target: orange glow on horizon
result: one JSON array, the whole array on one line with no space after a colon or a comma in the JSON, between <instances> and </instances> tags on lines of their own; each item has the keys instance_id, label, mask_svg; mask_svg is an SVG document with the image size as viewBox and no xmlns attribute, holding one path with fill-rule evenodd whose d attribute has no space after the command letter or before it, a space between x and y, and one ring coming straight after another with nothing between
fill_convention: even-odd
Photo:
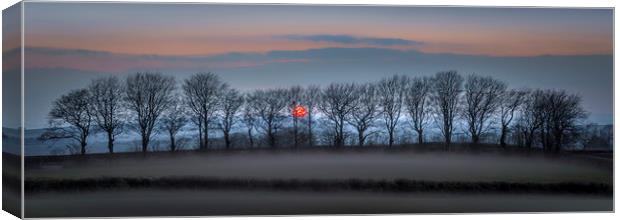
<instances>
[{"instance_id":1,"label":"orange glow on horizon","mask_svg":"<svg viewBox=\"0 0 620 220\"><path fill-rule=\"evenodd\" d=\"M25 41L27 47L43 47L92 50L135 55L170 55L174 56L197 55L215 55L231 53L263 53L280 50L304 50L331 47L373 47L402 50L417 50L428 53L449 53L469 55L508 56L573 55L613 54L613 42L609 33L561 33L562 37L558 39L558 33L546 30L529 32L502 28L492 29L476 26L460 27L458 36L453 34L454 30L428 24L426 25L416 25L416 28L404 28L396 26L377 26L370 32L365 25L352 25L338 28L330 26L322 27L306 27L302 30L297 27L280 26L274 27L262 26L263 30L253 26L250 31L231 30L224 27L217 33L210 33L188 28L178 28L165 34L150 31L140 32L125 30L115 32L105 31L101 33L90 31L71 33L52 31L26 30ZM369 45L283 39L274 37L287 34L310 35L326 34L378 38L395 38L423 42L423 45Z\"/></svg>"}]
</instances>

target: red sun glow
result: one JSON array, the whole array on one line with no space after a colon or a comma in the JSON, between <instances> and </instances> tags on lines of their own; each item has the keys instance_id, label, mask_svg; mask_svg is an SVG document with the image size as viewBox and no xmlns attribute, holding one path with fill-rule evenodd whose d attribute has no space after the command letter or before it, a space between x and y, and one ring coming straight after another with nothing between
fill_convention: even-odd
<instances>
[{"instance_id":1,"label":"red sun glow","mask_svg":"<svg viewBox=\"0 0 620 220\"><path fill-rule=\"evenodd\" d=\"M306 108L300 105L296 105L292 112L292 115L297 118L302 118L306 116L307 115L307 111Z\"/></svg>"}]
</instances>

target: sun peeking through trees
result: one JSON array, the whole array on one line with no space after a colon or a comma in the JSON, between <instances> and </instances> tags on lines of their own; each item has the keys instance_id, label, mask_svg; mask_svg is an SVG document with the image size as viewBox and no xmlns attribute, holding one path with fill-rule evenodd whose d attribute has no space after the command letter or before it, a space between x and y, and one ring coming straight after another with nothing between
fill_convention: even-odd
<instances>
[{"instance_id":1,"label":"sun peeking through trees","mask_svg":"<svg viewBox=\"0 0 620 220\"><path fill-rule=\"evenodd\" d=\"M113 77L96 78L86 88L72 91L54 101L49 116L49 129L39 138L45 140L70 139L74 141L66 147L70 153L87 154L88 137L95 133L105 134L109 153L114 153L117 137L122 134L139 135L142 153L154 149L151 141L155 135L166 135L170 151L192 148L203 150L217 148L293 147L326 146L336 147L378 145L390 146L416 143L441 142L448 150L456 135L466 135L472 144L487 143L505 147L511 145L529 148L536 147L556 152L586 136L583 122L587 115L582 106L581 97L563 90L521 89L509 88L507 84L491 77L472 74L463 77L455 71L444 71L430 76L412 77L397 75L366 83L332 83L322 87L316 85L285 88L260 89L248 92L242 92L221 81L218 75L209 72L193 74L178 86L174 78L160 73L145 72L132 74L123 80ZM179 144L177 136L187 137L194 136Z\"/></svg>"},{"instance_id":2,"label":"sun peeking through trees","mask_svg":"<svg viewBox=\"0 0 620 220\"><path fill-rule=\"evenodd\" d=\"M304 118L307 114L307 112L306 107L300 105L296 105L293 110L292 113L293 117L300 118Z\"/></svg>"}]
</instances>

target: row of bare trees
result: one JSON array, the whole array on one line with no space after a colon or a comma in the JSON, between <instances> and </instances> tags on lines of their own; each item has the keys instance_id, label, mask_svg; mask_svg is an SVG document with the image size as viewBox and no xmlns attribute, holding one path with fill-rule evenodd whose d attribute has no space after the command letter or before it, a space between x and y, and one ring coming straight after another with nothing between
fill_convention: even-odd
<instances>
[{"instance_id":1,"label":"row of bare trees","mask_svg":"<svg viewBox=\"0 0 620 220\"><path fill-rule=\"evenodd\" d=\"M316 86L269 89L260 89L244 94L223 82L214 73L198 73L185 80L178 89L174 78L158 73L137 73L129 76L123 82L114 76L93 80L87 88L74 90L56 100L49 114L51 128L41 137L45 139L72 138L78 143L82 154L86 153L87 139L94 129L107 134L109 152L113 154L115 137L129 129L140 135L142 151L147 152L152 136L159 131L165 131L170 139L170 150L176 150L175 137L181 129L192 124L198 131L198 145L201 150L209 148L209 135L213 129L220 131L226 148L233 146L233 129L245 130L248 148L260 145L261 141L271 147L280 146L282 129L291 130L292 147L316 145L315 125L318 121L322 132L327 134L329 142L322 144L338 147L346 146L349 128L357 134L356 145L363 146L371 135L382 133L386 134L388 147L396 143L397 130L405 124L409 126L418 143L424 143L428 130L438 129L446 146L450 146L456 128L464 128L474 144L480 143L483 137L494 129L499 130L499 144L506 147L509 134L517 138L516 144L532 147L537 140L544 149L559 151L586 114L581 105L580 97L562 90L548 90L508 89L507 84L494 78L471 74L463 77L455 71L437 72L433 77L409 77L397 75L369 83L332 83L323 87ZM300 105L306 107L307 115L304 119L293 117L291 113L295 107Z\"/></svg>"},{"instance_id":2,"label":"row of bare trees","mask_svg":"<svg viewBox=\"0 0 620 220\"><path fill-rule=\"evenodd\" d=\"M564 91L550 90L537 90L529 93L524 100L524 107L519 121L514 128L522 138L521 139L526 147L532 147L537 136L542 147L547 150L558 151L562 149L563 144L567 142L571 138L580 136L579 132L582 132L577 125L579 120L586 117L586 112L580 107L581 99L578 95L573 94L569 94Z\"/></svg>"}]
</instances>

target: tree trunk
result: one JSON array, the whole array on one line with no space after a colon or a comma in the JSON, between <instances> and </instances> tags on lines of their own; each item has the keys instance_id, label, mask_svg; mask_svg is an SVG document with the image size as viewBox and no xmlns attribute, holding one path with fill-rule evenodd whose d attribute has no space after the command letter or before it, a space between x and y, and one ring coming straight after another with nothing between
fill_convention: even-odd
<instances>
[{"instance_id":1,"label":"tree trunk","mask_svg":"<svg viewBox=\"0 0 620 220\"><path fill-rule=\"evenodd\" d=\"M554 147L555 153L557 153L561 150L562 146L562 132L555 132L555 139L554 143L555 141Z\"/></svg>"},{"instance_id":2,"label":"tree trunk","mask_svg":"<svg viewBox=\"0 0 620 220\"><path fill-rule=\"evenodd\" d=\"M173 153L176 149L175 140L174 134L170 134L170 149Z\"/></svg>"},{"instance_id":3,"label":"tree trunk","mask_svg":"<svg viewBox=\"0 0 620 220\"><path fill-rule=\"evenodd\" d=\"M108 137L108 145L109 153L113 154L114 152L113 146L114 140L114 136L113 138L112 132L109 132L107 133Z\"/></svg>"},{"instance_id":4,"label":"tree trunk","mask_svg":"<svg viewBox=\"0 0 620 220\"><path fill-rule=\"evenodd\" d=\"M423 130L416 130L418 135L418 144L423 144L424 140L423 135Z\"/></svg>"},{"instance_id":5,"label":"tree trunk","mask_svg":"<svg viewBox=\"0 0 620 220\"><path fill-rule=\"evenodd\" d=\"M443 128L445 144L445 150L447 151L449 150L449 146L451 143L451 136L452 128L449 121L444 117Z\"/></svg>"},{"instance_id":6,"label":"tree trunk","mask_svg":"<svg viewBox=\"0 0 620 220\"><path fill-rule=\"evenodd\" d=\"M199 137L199 149L203 149L204 147L202 133L202 123L198 123Z\"/></svg>"},{"instance_id":7,"label":"tree trunk","mask_svg":"<svg viewBox=\"0 0 620 220\"><path fill-rule=\"evenodd\" d=\"M502 125L500 139L500 143L501 147L505 148L507 144L506 143L507 127Z\"/></svg>"},{"instance_id":8,"label":"tree trunk","mask_svg":"<svg viewBox=\"0 0 620 220\"><path fill-rule=\"evenodd\" d=\"M203 135L203 139L204 145L203 143L204 149L208 149L209 147L208 132L208 128L205 127Z\"/></svg>"},{"instance_id":9,"label":"tree trunk","mask_svg":"<svg viewBox=\"0 0 620 220\"><path fill-rule=\"evenodd\" d=\"M248 129L248 136L249 144L250 146L248 147L252 148L254 147L254 143L252 133L252 129L250 129L252 128Z\"/></svg>"},{"instance_id":10,"label":"tree trunk","mask_svg":"<svg viewBox=\"0 0 620 220\"><path fill-rule=\"evenodd\" d=\"M81 128L81 132L79 142L80 140L80 151L81 155L85 155L86 154L87 138L89 134L89 130L87 129Z\"/></svg>"},{"instance_id":11,"label":"tree trunk","mask_svg":"<svg viewBox=\"0 0 620 220\"><path fill-rule=\"evenodd\" d=\"M389 140L388 147L392 147L394 142L394 136L393 131L389 131Z\"/></svg>"},{"instance_id":12,"label":"tree trunk","mask_svg":"<svg viewBox=\"0 0 620 220\"><path fill-rule=\"evenodd\" d=\"M446 135L445 136L445 143L446 141L445 145L446 151L449 151L450 150L451 138L451 133Z\"/></svg>"},{"instance_id":13,"label":"tree trunk","mask_svg":"<svg viewBox=\"0 0 620 220\"><path fill-rule=\"evenodd\" d=\"M479 135L477 134L472 134L472 143L474 144L478 144L480 139Z\"/></svg>"},{"instance_id":14,"label":"tree trunk","mask_svg":"<svg viewBox=\"0 0 620 220\"><path fill-rule=\"evenodd\" d=\"M229 132L224 132L224 136L225 144L226 149L230 149L231 143L229 135Z\"/></svg>"},{"instance_id":15,"label":"tree trunk","mask_svg":"<svg viewBox=\"0 0 620 220\"><path fill-rule=\"evenodd\" d=\"M343 124L341 123L338 128L339 129L338 132L337 143L337 147L341 147L344 146L344 141L343 128ZM342 120L341 118L341 122L344 122L343 118Z\"/></svg>"},{"instance_id":16,"label":"tree trunk","mask_svg":"<svg viewBox=\"0 0 620 220\"><path fill-rule=\"evenodd\" d=\"M86 153L86 146L87 144L85 140L83 140L83 142L82 140L80 144L81 146L81 155L85 155Z\"/></svg>"},{"instance_id":17,"label":"tree trunk","mask_svg":"<svg viewBox=\"0 0 620 220\"><path fill-rule=\"evenodd\" d=\"M208 134L208 125L206 122L204 125L203 141L204 141L203 148L204 149L202 150L210 148L209 147Z\"/></svg>"},{"instance_id":18,"label":"tree trunk","mask_svg":"<svg viewBox=\"0 0 620 220\"><path fill-rule=\"evenodd\" d=\"M298 118L295 117L293 122L294 122L294 148L297 148L298 146Z\"/></svg>"},{"instance_id":19,"label":"tree trunk","mask_svg":"<svg viewBox=\"0 0 620 220\"><path fill-rule=\"evenodd\" d=\"M142 138L142 152L145 153L147 152L148 148L149 138L145 135L143 135Z\"/></svg>"},{"instance_id":20,"label":"tree trunk","mask_svg":"<svg viewBox=\"0 0 620 220\"><path fill-rule=\"evenodd\" d=\"M548 144L546 138L547 140L547 136L544 130L546 129L543 129L545 128L541 129L540 136L543 149L544 150L548 150Z\"/></svg>"},{"instance_id":21,"label":"tree trunk","mask_svg":"<svg viewBox=\"0 0 620 220\"><path fill-rule=\"evenodd\" d=\"M276 140L275 135L271 127L272 126L269 126L267 134L268 132L269 143L271 148L275 148L276 146Z\"/></svg>"},{"instance_id":22,"label":"tree trunk","mask_svg":"<svg viewBox=\"0 0 620 220\"><path fill-rule=\"evenodd\" d=\"M309 142L309 146L313 146L313 141L312 124L312 117L310 112L309 110L308 117L308 126Z\"/></svg>"},{"instance_id":23,"label":"tree trunk","mask_svg":"<svg viewBox=\"0 0 620 220\"><path fill-rule=\"evenodd\" d=\"M360 129L358 129L358 146L361 147L364 145L365 140L364 131Z\"/></svg>"},{"instance_id":24,"label":"tree trunk","mask_svg":"<svg viewBox=\"0 0 620 220\"><path fill-rule=\"evenodd\" d=\"M170 134L170 151L174 152L175 151L177 147L175 143L174 142L174 134L173 132L169 130L168 133L169 136Z\"/></svg>"}]
</instances>

